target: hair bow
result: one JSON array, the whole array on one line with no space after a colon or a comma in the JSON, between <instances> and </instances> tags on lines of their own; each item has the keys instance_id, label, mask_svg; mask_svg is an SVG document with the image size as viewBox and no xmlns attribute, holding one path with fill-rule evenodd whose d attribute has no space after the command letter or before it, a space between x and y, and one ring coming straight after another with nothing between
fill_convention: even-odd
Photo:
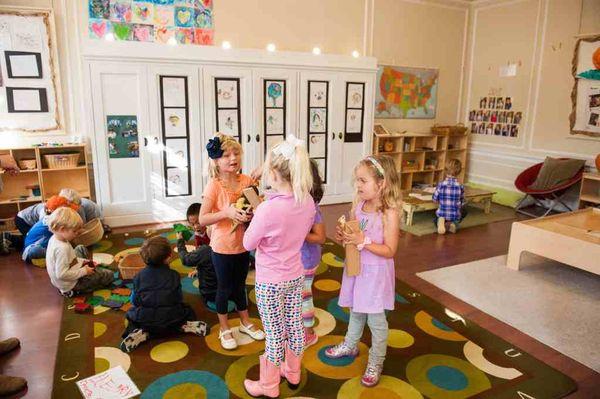
<instances>
[{"instance_id":1,"label":"hair bow","mask_svg":"<svg viewBox=\"0 0 600 399\"><path fill-rule=\"evenodd\" d=\"M214 159L216 159L221 158L224 152L221 147L221 143L219 137L214 137L213 139L209 139L208 143L206 145L206 149L208 152L209 158Z\"/></svg>"},{"instance_id":2,"label":"hair bow","mask_svg":"<svg viewBox=\"0 0 600 399\"><path fill-rule=\"evenodd\" d=\"M291 134L287 136L286 140L278 144L273 148L272 152L276 155L281 155L288 160L290 160L294 154L296 147L300 146L304 144L304 142L295 136Z\"/></svg>"}]
</instances>

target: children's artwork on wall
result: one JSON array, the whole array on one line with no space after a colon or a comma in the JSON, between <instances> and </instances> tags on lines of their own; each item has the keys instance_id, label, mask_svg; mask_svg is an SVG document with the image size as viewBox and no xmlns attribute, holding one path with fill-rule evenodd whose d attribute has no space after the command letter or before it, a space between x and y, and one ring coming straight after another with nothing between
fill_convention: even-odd
<instances>
[{"instance_id":1,"label":"children's artwork on wall","mask_svg":"<svg viewBox=\"0 0 600 399\"><path fill-rule=\"evenodd\" d=\"M220 109L217 111L218 115L218 131L222 133L237 137L239 134L238 126L239 127L238 113L237 109Z\"/></svg>"},{"instance_id":2,"label":"children's artwork on wall","mask_svg":"<svg viewBox=\"0 0 600 399\"><path fill-rule=\"evenodd\" d=\"M168 0L88 0L89 31L89 37L93 39L103 39L108 33L112 33L117 40L152 42L164 44L173 37L181 44L214 45L214 30L213 5L211 0L178 1Z\"/></svg>"},{"instance_id":3,"label":"children's artwork on wall","mask_svg":"<svg viewBox=\"0 0 600 399\"><path fill-rule=\"evenodd\" d=\"M284 141L284 139L283 135L272 135L270 136L266 136L266 141L265 139L266 144L266 148L271 148L277 144L278 144L283 141Z\"/></svg>"},{"instance_id":4,"label":"children's artwork on wall","mask_svg":"<svg viewBox=\"0 0 600 399\"><path fill-rule=\"evenodd\" d=\"M171 139L167 140L165 145L166 157L166 167L187 168L188 164L188 144L186 138L179 138L175 139Z\"/></svg>"},{"instance_id":5,"label":"children's artwork on wall","mask_svg":"<svg viewBox=\"0 0 600 399\"><path fill-rule=\"evenodd\" d=\"M600 35L582 38L577 41L574 53L572 70L575 81L572 91L572 111L570 117L571 134L580 135L585 135L595 137L600 137Z\"/></svg>"},{"instance_id":6,"label":"children's artwork on wall","mask_svg":"<svg viewBox=\"0 0 600 399\"><path fill-rule=\"evenodd\" d=\"M265 102L268 98L268 107L279 108L284 106L284 98L285 94L284 89L285 85L285 81L271 81L267 80L265 83L266 91L266 97Z\"/></svg>"},{"instance_id":7,"label":"children's artwork on wall","mask_svg":"<svg viewBox=\"0 0 600 399\"><path fill-rule=\"evenodd\" d=\"M187 168L167 168L167 181L166 188L167 196L185 196L190 195L190 191L188 183L189 179L190 181L189 173Z\"/></svg>"},{"instance_id":8,"label":"children's artwork on wall","mask_svg":"<svg viewBox=\"0 0 600 399\"><path fill-rule=\"evenodd\" d=\"M309 156L312 158L324 158L326 155L326 135L318 134L309 134Z\"/></svg>"},{"instance_id":9,"label":"children's artwork on wall","mask_svg":"<svg viewBox=\"0 0 600 399\"><path fill-rule=\"evenodd\" d=\"M239 81L234 79L216 79L217 105L218 108L236 108L238 105L238 93Z\"/></svg>"},{"instance_id":10,"label":"children's artwork on wall","mask_svg":"<svg viewBox=\"0 0 600 399\"><path fill-rule=\"evenodd\" d=\"M107 134L109 153L109 158L113 159L122 158L139 158L139 146L138 133L137 116L121 115L107 115Z\"/></svg>"},{"instance_id":11,"label":"children's artwork on wall","mask_svg":"<svg viewBox=\"0 0 600 399\"><path fill-rule=\"evenodd\" d=\"M344 142L362 142L363 138L364 106L364 102L363 98L365 87L365 83L361 82L346 82L346 113Z\"/></svg>"},{"instance_id":12,"label":"children's artwork on wall","mask_svg":"<svg viewBox=\"0 0 600 399\"><path fill-rule=\"evenodd\" d=\"M380 65L378 69L376 84L375 109L375 118L429 119L435 119L436 109L439 71L436 69L414 68L396 66Z\"/></svg>"},{"instance_id":13,"label":"children's artwork on wall","mask_svg":"<svg viewBox=\"0 0 600 399\"><path fill-rule=\"evenodd\" d=\"M309 115L309 132L314 133L321 133L326 132L326 116L327 108L311 108Z\"/></svg>"},{"instance_id":14,"label":"children's artwork on wall","mask_svg":"<svg viewBox=\"0 0 600 399\"><path fill-rule=\"evenodd\" d=\"M266 109L265 131L266 135L284 134L284 109L277 109L271 108L273 109Z\"/></svg>"},{"instance_id":15,"label":"children's artwork on wall","mask_svg":"<svg viewBox=\"0 0 600 399\"><path fill-rule=\"evenodd\" d=\"M309 81L309 90L310 94L309 101L309 107L319 107L323 108L327 107L328 82L322 81Z\"/></svg>"},{"instance_id":16,"label":"children's artwork on wall","mask_svg":"<svg viewBox=\"0 0 600 399\"><path fill-rule=\"evenodd\" d=\"M186 107L186 95L185 80L179 78L163 77L162 80L163 106L166 107Z\"/></svg>"},{"instance_id":17,"label":"children's artwork on wall","mask_svg":"<svg viewBox=\"0 0 600 399\"><path fill-rule=\"evenodd\" d=\"M354 84L350 83L349 85L348 83L347 105L348 108L362 108L363 104L363 97L364 85L360 84Z\"/></svg>"},{"instance_id":18,"label":"children's artwork on wall","mask_svg":"<svg viewBox=\"0 0 600 399\"><path fill-rule=\"evenodd\" d=\"M44 132L61 129L61 119L57 101L56 72L54 61L57 57L51 41L50 29L49 12L3 11L0 14L0 45L4 53L4 58L6 75L1 79L0 87L6 87L6 91L0 92L0 130L10 130L32 132Z\"/></svg>"},{"instance_id":19,"label":"children's artwork on wall","mask_svg":"<svg viewBox=\"0 0 600 399\"><path fill-rule=\"evenodd\" d=\"M165 137L178 137L187 136L187 125L186 108L166 108L162 111L164 112L165 126Z\"/></svg>"},{"instance_id":20,"label":"children's artwork on wall","mask_svg":"<svg viewBox=\"0 0 600 399\"><path fill-rule=\"evenodd\" d=\"M349 109L347 113L346 128L347 133L362 133L362 110Z\"/></svg>"},{"instance_id":21,"label":"children's artwork on wall","mask_svg":"<svg viewBox=\"0 0 600 399\"><path fill-rule=\"evenodd\" d=\"M469 111L468 120L471 124L471 133L490 136L500 136L516 138L519 130L518 126L522 120L522 112L518 111L513 111L513 101L512 97L481 97L479 100L479 105L482 109L473 109Z\"/></svg>"}]
</instances>

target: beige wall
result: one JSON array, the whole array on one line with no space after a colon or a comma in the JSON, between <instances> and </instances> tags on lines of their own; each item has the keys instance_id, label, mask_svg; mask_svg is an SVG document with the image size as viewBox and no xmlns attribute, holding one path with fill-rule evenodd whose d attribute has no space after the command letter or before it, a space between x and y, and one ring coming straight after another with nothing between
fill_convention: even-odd
<instances>
[{"instance_id":1,"label":"beige wall","mask_svg":"<svg viewBox=\"0 0 600 399\"><path fill-rule=\"evenodd\" d=\"M428 132L433 123L444 124L456 124L459 111L464 41L468 12L466 7L440 5L429 2L423 2L392 0L374 0L372 54L377 58L379 63L401 66L439 68L439 81L436 118L427 120L409 119L384 119L376 121L395 131L405 131Z\"/></svg>"},{"instance_id":2,"label":"beige wall","mask_svg":"<svg viewBox=\"0 0 600 399\"><path fill-rule=\"evenodd\" d=\"M569 135L569 115L571 111L571 92L573 84L571 65L576 36L581 32L589 33L600 32L600 14L588 15L589 10L597 10L599 0L584 0L584 14L582 19L582 0L522 0L518 1L501 1L476 4L472 10L464 92L463 120L467 119L468 111L476 107L480 96L486 95L491 88L502 89L503 96L512 96L515 109L524 111L524 121L517 140L496 137L472 136L472 149L469 167L469 180L514 189L513 182L518 173L531 164L542 161L545 156L567 156L590 160L600 152L600 140ZM516 78L498 77L498 67L504 63L521 61Z\"/></svg>"}]
</instances>

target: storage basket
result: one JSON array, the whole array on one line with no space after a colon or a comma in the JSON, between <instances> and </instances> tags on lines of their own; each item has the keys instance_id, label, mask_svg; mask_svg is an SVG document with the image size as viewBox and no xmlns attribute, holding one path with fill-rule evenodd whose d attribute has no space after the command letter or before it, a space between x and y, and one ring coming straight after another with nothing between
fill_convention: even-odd
<instances>
[{"instance_id":1,"label":"storage basket","mask_svg":"<svg viewBox=\"0 0 600 399\"><path fill-rule=\"evenodd\" d=\"M118 268L122 279L127 280L133 279L144 267L145 269L145 264L140 254L138 253L131 253L122 258L118 264Z\"/></svg>"},{"instance_id":2,"label":"storage basket","mask_svg":"<svg viewBox=\"0 0 600 399\"><path fill-rule=\"evenodd\" d=\"M37 163L36 159L22 159L18 161L19 168L23 170L33 170L37 168Z\"/></svg>"},{"instance_id":3,"label":"storage basket","mask_svg":"<svg viewBox=\"0 0 600 399\"><path fill-rule=\"evenodd\" d=\"M466 135L469 129L462 124L456 124L458 125L446 126L435 125L431 128L431 132L435 134L448 135Z\"/></svg>"},{"instance_id":4,"label":"storage basket","mask_svg":"<svg viewBox=\"0 0 600 399\"><path fill-rule=\"evenodd\" d=\"M13 231L17 230L15 225L14 218L8 218L4 219L0 218L0 232L6 232Z\"/></svg>"},{"instance_id":5,"label":"storage basket","mask_svg":"<svg viewBox=\"0 0 600 399\"><path fill-rule=\"evenodd\" d=\"M75 153L71 153L49 154L44 154L44 157L48 165L48 169L61 169L68 168L77 167L81 153L77 152Z\"/></svg>"},{"instance_id":6,"label":"storage basket","mask_svg":"<svg viewBox=\"0 0 600 399\"><path fill-rule=\"evenodd\" d=\"M82 231L73 241L73 245L79 245L90 246L100 241L104 234L104 230L102 225L101 220L96 218L87 223L83 226Z\"/></svg>"}]
</instances>

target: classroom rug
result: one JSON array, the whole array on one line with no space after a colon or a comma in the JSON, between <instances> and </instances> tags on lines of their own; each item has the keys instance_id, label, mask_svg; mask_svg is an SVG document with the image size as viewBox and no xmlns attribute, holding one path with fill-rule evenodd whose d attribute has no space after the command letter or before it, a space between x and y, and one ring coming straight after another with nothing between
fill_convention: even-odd
<instances>
[{"instance_id":1,"label":"classroom rug","mask_svg":"<svg viewBox=\"0 0 600 399\"><path fill-rule=\"evenodd\" d=\"M388 351L382 379L375 388L363 388L359 382L367 361L370 336L367 328L359 346L360 354L354 359L330 360L323 355L325 350L343 339L349 318L348 310L337 306L343 267L343 248L329 240L323 247L323 256L313 286L318 343L308 348L304 354L301 385L292 392L285 383L281 383L281 397L326 398L425 398L440 399L476 397L505 398L560 398L576 390L576 384L568 377L484 329L446 308L402 282L397 280L395 310L388 313L389 329ZM75 313L73 299L65 299L55 370L52 398L58 399L81 397L76 386L76 381L120 365L141 390L141 399L180 398L249 398L243 387L244 378L258 378L258 356L264 349L264 343L255 342L233 330L240 345L235 351L225 351L219 346L217 315L202 307L197 290L197 282L186 276L190 270L174 259L170 266L181 274L185 301L191 304L201 319L209 323L212 332L206 337L179 335L148 341L129 354L123 353L118 348L126 321L122 310L109 308L100 303L111 294L111 290L100 290L84 300L95 302L93 312L86 314ZM128 253L137 251L146 236L161 233L174 243L175 235L169 232L140 232L127 235L113 235L97 244L94 249L96 254L101 253L111 268L116 268L115 260ZM260 326L255 304L253 272L246 281L251 315L256 324ZM232 327L240 324L236 314L231 314Z\"/></svg>"},{"instance_id":2,"label":"classroom rug","mask_svg":"<svg viewBox=\"0 0 600 399\"><path fill-rule=\"evenodd\" d=\"M506 255L499 256L416 274L434 285L490 315L504 322L594 370L600 373L600 335L597 330L600 325L600 280L597 275L561 263L528 253L524 253L521 258L521 269L517 271L506 268Z\"/></svg>"},{"instance_id":3,"label":"classroom rug","mask_svg":"<svg viewBox=\"0 0 600 399\"><path fill-rule=\"evenodd\" d=\"M516 218L516 214L513 208L491 203L491 212L486 215L482 208L476 205L468 205L468 214L460 224L459 229L463 229L495 222L508 220ZM400 228L404 231L414 235L421 236L436 233L437 229L433 222L435 214L435 209L430 211L416 212L413 216L413 222L411 226L408 226L403 222Z\"/></svg>"}]
</instances>

